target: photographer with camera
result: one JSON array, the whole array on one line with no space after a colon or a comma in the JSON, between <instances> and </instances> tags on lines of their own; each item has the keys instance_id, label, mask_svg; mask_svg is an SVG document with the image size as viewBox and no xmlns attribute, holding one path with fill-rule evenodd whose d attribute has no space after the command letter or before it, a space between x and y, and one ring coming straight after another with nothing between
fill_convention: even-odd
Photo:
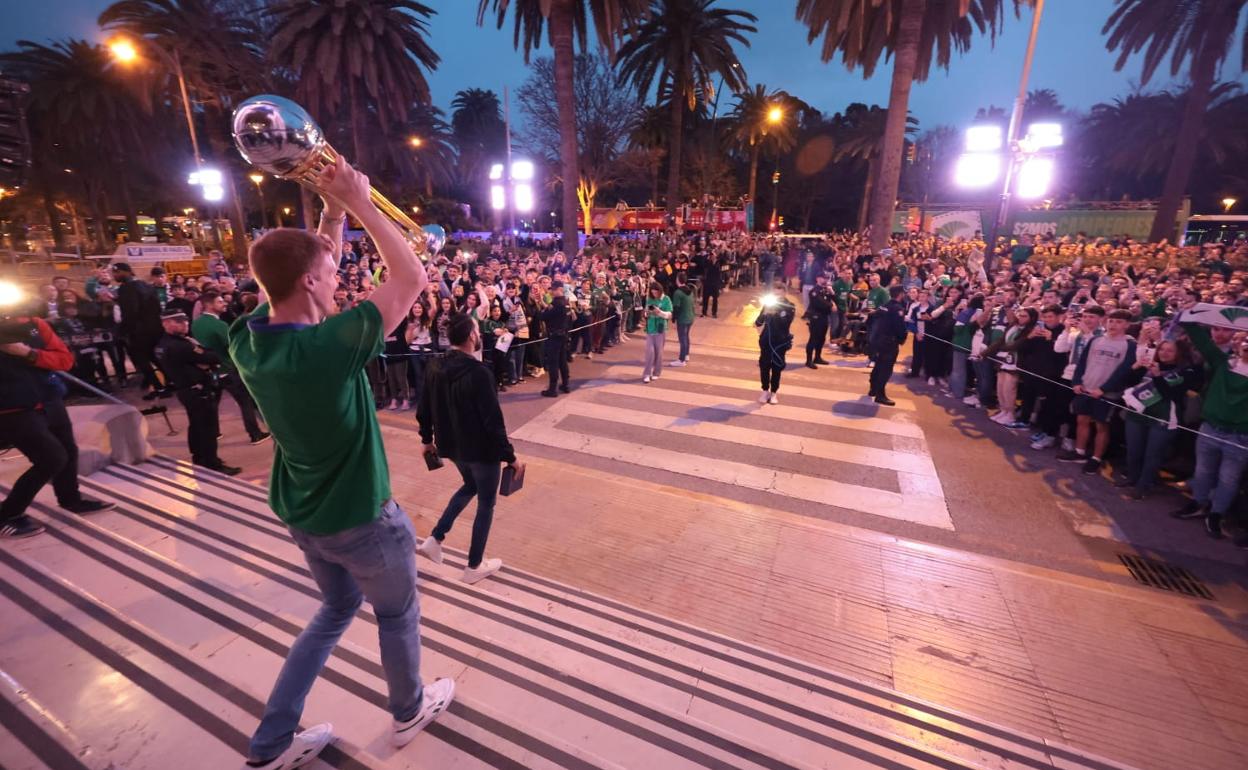
<instances>
[{"instance_id":1,"label":"photographer with camera","mask_svg":"<svg viewBox=\"0 0 1248 770\"><path fill-rule=\"evenodd\" d=\"M450 319L449 331L452 348L445 356L430 363L417 412L426 463L432 470L441 466L440 457L452 460L464 482L451 498L429 537L422 540L417 550L436 563L442 562L441 544L468 503L476 496L477 506L467 564L462 578L465 583L475 583L497 572L502 566L501 558L483 559L501 476L500 462L518 470L515 453L508 437L492 374L486 365L476 360L474 354L482 348L481 328L471 317L461 314Z\"/></svg>"},{"instance_id":2,"label":"photographer with camera","mask_svg":"<svg viewBox=\"0 0 1248 770\"><path fill-rule=\"evenodd\" d=\"M785 295L785 280L775 278L772 294L766 295L761 300L762 308L754 323L760 330L759 342L760 354L759 364L762 392L758 400L760 404L778 404L778 390L781 376L786 364L785 357L793 342L793 336L790 332L791 323L796 314L796 308Z\"/></svg>"},{"instance_id":3,"label":"photographer with camera","mask_svg":"<svg viewBox=\"0 0 1248 770\"><path fill-rule=\"evenodd\" d=\"M73 355L44 319L22 315L0 315L0 440L11 445L27 457L32 465L14 483L11 491L0 505L0 538L22 538L40 534L45 528L26 515L26 509L42 487L51 479L59 506L72 512L82 514L111 509L113 504L83 498L78 487L78 451L70 418L63 402L64 386L53 373L70 370L74 361Z\"/></svg>"},{"instance_id":4,"label":"photographer with camera","mask_svg":"<svg viewBox=\"0 0 1248 770\"><path fill-rule=\"evenodd\" d=\"M188 443L193 463L232 476L241 472L241 468L224 464L217 454L219 429L218 410L219 385L216 374L222 360L189 335L189 323L186 315L179 311L163 315L161 319L165 331L154 348L155 358L168 379L168 387L173 390L188 415Z\"/></svg>"}]
</instances>

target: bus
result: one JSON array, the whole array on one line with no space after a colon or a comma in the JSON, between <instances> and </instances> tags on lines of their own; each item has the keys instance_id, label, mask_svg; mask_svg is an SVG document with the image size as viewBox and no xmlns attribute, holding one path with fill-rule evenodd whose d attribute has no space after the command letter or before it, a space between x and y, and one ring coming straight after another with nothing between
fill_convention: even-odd
<instances>
[{"instance_id":1,"label":"bus","mask_svg":"<svg viewBox=\"0 0 1248 770\"><path fill-rule=\"evenodd\" d=\"M1248 215L1192 215L1187 221L1181 242L1182 246L1199 246L1218 243L1224 244L1228 247L1239 246L1248 240Z\"/></svg>"}]
</instances>

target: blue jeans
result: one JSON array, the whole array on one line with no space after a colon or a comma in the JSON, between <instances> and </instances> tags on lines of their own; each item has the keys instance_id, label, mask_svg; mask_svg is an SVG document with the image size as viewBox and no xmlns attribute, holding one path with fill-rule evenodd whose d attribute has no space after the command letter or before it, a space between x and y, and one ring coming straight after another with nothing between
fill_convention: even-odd
<instances>
[{"instance_id":1,"label":"blue jeans","mask_svg":"<svg viewBox=\"0 0 1248 770\"><path fill-rule=\"evenodd\" d=\"M492 522L492 517L501 476L501 463L463 462L456 460L454 464L463 479L463 484L452 496L431 535L441 542L449 532L458 516L466 507L473 497L477 497L477 509L473 527L468 562L469 567L478 567L482 561Z\"/></svg>"},{"instance_id":2,"label":"blue jeans","mask_svg":"<svg viewBox=\"0 0 1248 770\"><path fill-rule=\"evenodd\" d=\"M683 362L688 358L690 350L690 335L692 323L686 324L677 323L676 326L679 344L679 360Z\"/></svg>"},{"instance_id":3,"label":"blue jeans","mask_svg":"<svg viewBox=\"0 0 1248 770\"><path fill-rule=\"evenodd\" d=\"M1248 434L1239 433L1223 430L1205 423L1201 426L1196 444L1196 467L1190 486L1195 501L1201 504L1210 504L1210 512L1223 515L1228 511L1238 492L1240 479L1248 463L1248 451L1240 449L1223 442L1229 442L1242 446L1248 446Z\"/></svg>"},{"instance_id":4,"label":"blue jeans","mask_svg":"<svg viewBox=\"0 0 1248 770\"><path fill-rule=\"evenodd\" d=\"M974 362L977 379L977 395L982 405L987 406L997 401L996 394L996 378L997 370L992 360L985 358L980 358Z\"/></svg>"},{"instance_id":5,"label":"blue jeans","mask_svg":"<svg viewBox=\"0 0 1248 770\"><path fill-rule=\"evenodd\" d=\"M409 719L419 711L423 690L420 673L419 599L415 558L415 538L410 521L393 499L383 505L379 519L332 535L314 535L292 528L292 537L303 551L313 577L322 593L322 607L292 645L266 705L264 715L250 743L250 759L268 761L288 749L301 717L306 697L340 638L366 598L372 606L378 622L381 658L389 691L388 709L397 721Z\"/></svg>"},{"instance_id":6,"label":"blue jeans","mask_svg":"<svg viewBox=\"0 0 1248 770\"><path fill-rule=\"evenodd\" d=\"M1158 470L1166 458L1168 449L1174 434L1165 424L1148 419L1128 415L1124 421L1128 458L1126 477L1141 492L1149 490L1154 484Z\"/></svg>"},{"instance_id":7,"label":"blue jeans","mask_svg":"<svg viewBox=\"0 0 1248 770\"><path fill-rule=\"evenodd\" d=\"M953 397L960 399L966 396L968 352L955 349L952 353L952 368L949 379L949 385Z\"/></svg>"}]
</instances>

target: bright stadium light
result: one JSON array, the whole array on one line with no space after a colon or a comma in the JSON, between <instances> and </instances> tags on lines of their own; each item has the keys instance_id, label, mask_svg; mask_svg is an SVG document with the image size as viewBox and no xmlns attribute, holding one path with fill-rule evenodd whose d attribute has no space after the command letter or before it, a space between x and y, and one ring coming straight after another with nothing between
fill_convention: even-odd
<instances>
[{"instance_id":1,"label":"bright stadium light","mask_svg":"<svg viewBox=\"0 0 1248 770\"><path fill-rule=\"evenodd\" d=\"M990 186L1000 177L1002 166L1002 159L1000 155L991 153L967 152L958 158L955 168L955 183L959 186L969 188L982 188Z\"/></svg>"},{"instance_id":2,"label":"bright stadium light","mask_svg":"<svg viewBox=\"0 0 1248 770\"><path fill-rule=\"evenodd\" d=\"M505 190L503 186L497 184L491 186L490 192L491 196L491 207L496 210L501 210L505 208Z\"/></svg>"},{"instance_id":3,"label":"bright stadium light","mask_svg":"<svg viewBox=\"0 0 1248 770\"><path fill-rule=\"evenodd\" d=\"M489 179L493 181L502 179L503 169L503 164L499 163L495 163L490 168L489 175Z\"/></svg>"},{"instance_id":4,"label":"bright stadium light","mask_svg":"<svg viewBox=\"0 0 1248 770\"><path fill-rule=\"evenodd\" d=\"M1056 123L1035 123L1030 126L1023 142L1027 149L1034 152L1040 150L1057 148L1063 146L1064 140L1061 124Z\"/></svg>"},{"instance_id":5,"label":"bright stadium light","mask_svg":"<svg viewBox=\"0 0 1248 770\"><path fill-rule=\"evenodd\" d=\"M1020 198L1029 199L1038 199L1044 197L1049 190L1054 172L1054 162L1052 158L1044 157L1033 157L1024 161L1019 171L1016 193Z\"/></svg>"},{"instance_id":6,"label":"bright stadium light","mask_svg":"<svg viewBox=\"0 0 1248 770\"><path fill-rule=\"evenodd\" d=\"M188 184L200 187L205 201L216 202L223 200L224 196L224 177L220 170L212 168L203 168L191 173L188 177Z\"/></svg>"},{"instance_id":7,"label":"bright stadium light","mask_svg":"<svg viewBox=\"0 0 1248 770\"><path fill-rule=\"evenodd\" d=\"M996 125L981 125L968 128L965 135L965 150L969 153L986 153L1000 151L1004 144L1003 135L1001 127Z\"/></svg>"},{"instance_id":8,"label":"bright stadium light","mask_svg":"<svg viewBox=\"0 0 1248 770\"><path fill-rule=\"evenodd\" d=\"M514 186L514 202L517 211L525 213L532 211L534 207L534 200L533 189L531 185L526 183L519 183Z\"/></svg>"},{"instance_id":9,"label":"bright stadium light","mask_svg":"<svg viewBox=\"0 0 1248 770\"><path fill-rule=\"evenodd\" d=\"M535 172L534 165L531 161L525 160L519 160L512 163L512 167L511 179L519 181L527 181L533 179Z\"/></svg>"}]
</instances>

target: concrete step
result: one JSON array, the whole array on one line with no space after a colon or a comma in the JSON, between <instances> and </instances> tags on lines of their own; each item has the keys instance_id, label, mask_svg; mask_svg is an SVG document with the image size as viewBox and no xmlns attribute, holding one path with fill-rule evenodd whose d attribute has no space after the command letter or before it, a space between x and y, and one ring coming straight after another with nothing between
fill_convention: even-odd
<instances>
[{"instance_id":1,"label":"concrete step","mask_svg":"<svg viewBox=\"0 0 1248 770\"><path fill-rule=\"evenodd\" d=\"M499 575L473 587L458 581L466 555L449 549L442 567L421 559L423 677L454 676L459 685L456 705L446 717L400 753L389 750L384 681L377 651L375 619L366 608L348 631L309 699L305 722L333 721L341 742L325 760L336 767L799 768L1120 768L1114 764L587 592L506 567ZM70 726L89 749L129 768L163 766L178 749L197 748L178 763L189 769L237 763L289 645L320 602L298 548L268 508L262 488L166 458L136 466L114 466L83 480L84 491L118 502L118 509L83 519L39 501L33 512L51 532L0 553L0 578L7 616L22 619L9 633L0 665L20 680ZM134 705L131 730L73 699L83 689ZM44 644L71 663L46 678ZM64 734L43 729L49 739L64 745Z\"/></svg>"}]
</instances>

